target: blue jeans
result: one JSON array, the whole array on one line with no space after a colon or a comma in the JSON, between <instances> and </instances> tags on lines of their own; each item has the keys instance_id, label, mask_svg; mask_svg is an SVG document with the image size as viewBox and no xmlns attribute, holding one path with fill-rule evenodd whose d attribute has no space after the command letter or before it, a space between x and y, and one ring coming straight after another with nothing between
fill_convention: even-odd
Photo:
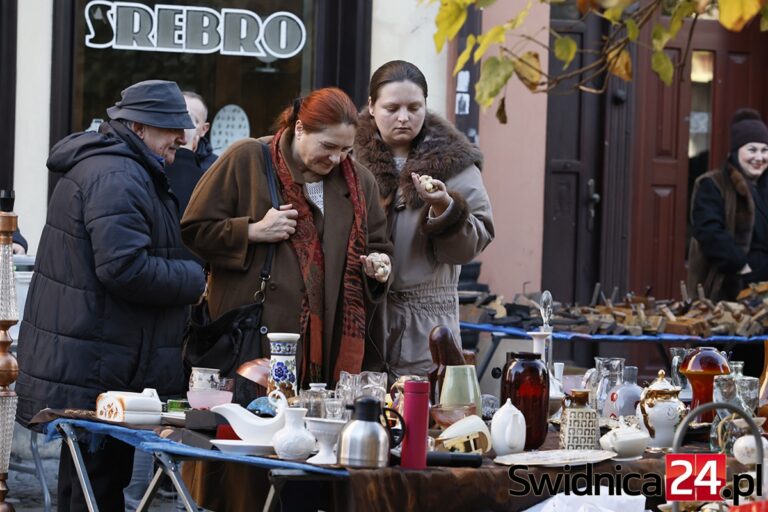
<instances>
[{"instance_id":1,"label":"blue jeans","mask_svg":"<svg viewBox=\"0 0 768 512\"><path fill-rule=\"evenodd\" d=\"M154 474L154 459L152 454L139 450L135 450L133 462L133 469L131 481L128 486L124 489L125 507L126 512L134 512L138 507L144 494L148 488Z\"/></svg>"}]
</instances>

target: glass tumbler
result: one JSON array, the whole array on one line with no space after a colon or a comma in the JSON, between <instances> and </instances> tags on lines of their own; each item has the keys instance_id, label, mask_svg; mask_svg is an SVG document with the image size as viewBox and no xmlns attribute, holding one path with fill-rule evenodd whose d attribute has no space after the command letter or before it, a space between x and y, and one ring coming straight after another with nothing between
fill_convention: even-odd
<instances>
[{"instance_id":1,"label":"glass tumbler","mask_svg":"<svg viewBox=\"0 0 768 512\"><path fill-rule=\"evenodd\" d=\"M344 398L335 391L328 391L324 402L326 419L330 419L339 420L343 419L345 409L344 402Z\"/></svg>"}]
</instances>

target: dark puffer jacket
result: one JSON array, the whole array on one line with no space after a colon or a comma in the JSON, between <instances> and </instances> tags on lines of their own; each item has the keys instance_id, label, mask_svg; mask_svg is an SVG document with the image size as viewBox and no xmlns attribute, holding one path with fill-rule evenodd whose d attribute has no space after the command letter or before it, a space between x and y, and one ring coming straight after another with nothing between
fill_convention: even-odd
<instances>
[{"instance_id":1,"label":"dark puffer jacket","mask_svg":"<svg viewBox=\"0 0 768 512\"><path fill-rule=\"evenodd\" d=\"M197 300L205 287L201 265L180 258L182 251L177 206L160 163L139 138L117 121L102 124L101 133L76 133L55 144L47 164L50 171L62 174L50 201L46 224L43 231L19 335L18 363L21 371L15 387L19 397L17 420L24 424L43 407L93 409L99 393L109 390L139 391L148 386L166 396L183 393L185 386L181 356L182 337L189 305Z\"/></svg>"}]
</instances>

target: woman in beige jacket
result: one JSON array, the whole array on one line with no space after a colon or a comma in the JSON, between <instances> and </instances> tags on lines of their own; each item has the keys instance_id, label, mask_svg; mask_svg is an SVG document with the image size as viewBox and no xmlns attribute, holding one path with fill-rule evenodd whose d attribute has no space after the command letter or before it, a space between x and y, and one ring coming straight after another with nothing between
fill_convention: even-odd
<instances>
[{"instance_id":1,"label":"woman in beige jacket","mask_svg":"<svg viewBox=\"0 0 768 512\"><path fill-rule=\"evenodd\" d=\"M494 235L491 207L480 173L482 154L455 127L437 115L426 110L427 86L424 76L416 66L404 61L390 61L373 73L369 89L368 108L361 113L355 143L355 158L370 169L378 182L382 203L387 213L389 235L394 245L393 278L386 302L377 306L368 331L377 345L386 348L386 367L393 377L406 374L425 375L432 362L428 344L428 334L435 325L444 324L452 329L456 342L460 343L457 283L461 265L470 262L490 243Z\"/></svg>"}]
</instances>

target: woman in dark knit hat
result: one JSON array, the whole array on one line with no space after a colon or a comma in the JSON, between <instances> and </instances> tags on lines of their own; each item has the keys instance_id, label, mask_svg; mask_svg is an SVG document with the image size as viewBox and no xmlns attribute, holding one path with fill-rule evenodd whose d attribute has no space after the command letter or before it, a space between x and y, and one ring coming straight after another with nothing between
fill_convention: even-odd
<instances>
[{"instance_id":1,"label":"woman in dark knit hat","mask_svg":"<svg viewBox=\"0 0 768 512\"><path fill-rule=\"evenodd\" d=\"M688 266L688 287L693 290L699 284L703 285L707 297L713 301L734 299L741 289L754 282L768 281L768 179L764 172L768 166L768 128L756 110L742 109L735 113L730 126L730 152L722 167L708 172L697 179L693 191L691 215L692 227Z\"/></svg>"}]
</instances>

